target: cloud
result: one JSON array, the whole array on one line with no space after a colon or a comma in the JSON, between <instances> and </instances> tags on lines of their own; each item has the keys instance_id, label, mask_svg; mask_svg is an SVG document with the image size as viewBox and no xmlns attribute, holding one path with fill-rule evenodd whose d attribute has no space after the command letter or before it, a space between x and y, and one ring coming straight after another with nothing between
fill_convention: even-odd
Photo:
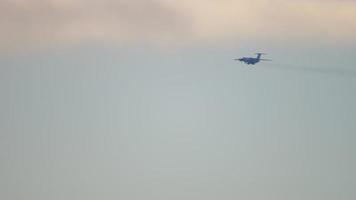
<instances>
[{"instance_id":1,"label":"cloud","mask_svg":"<svg viewBox=\"0 0 356 200\"><path fill-rule=\"evenodd\" d=\"M203 37L227 38L251 38L278 39L282 38L291 39L315 39L319 38L330 39L356 39L356 1L337 1L331 0L327 1L311 0L301 0L297 1L287 0L257 0L243 1L239 0L235 1L228 0L214 1L207 2L203 0L190 0L185 9L190 9L191 13L195 13L198 24L199 35ZM203 8L197 5L204 5Z\"/></svg>"},{"instance_id":2,"label":"cloud","mask_svg":"<svg viewBox=\"0 0 356 200\"><path fill-rule=\"evenodd\" d=\"M175 38L182 38L190 32L191 26L189 19L183 15L175 8L156 0L129 1L119 0L101 0L96 1L74 0L6 0L0 3L0 22L1 26L0 43L2 47L40 46L44 45L53 44L73 43L87 41L115 41L119 42L157 40L172 40Z\"/></svg>"},{"instance_id":3,"label":"cloud","mask_svg":"<svg viewBox=\"0 0 356 200\"><path fill-rule=\"evenodd\" d=\"M195 0L65 0L1 0L0 5L0 44L2 48L21 48L37 46L60 45L88 42L127 43L139 43L143 42L156 43L187 43L246 39L277 40L283 39L294 40L310 40L314 39L347 41L348 40L356 41L356 1L349 0L339 1L302 0L298 1L286 0L221 0L217 1Z\"/></svg>"}]
</instances>

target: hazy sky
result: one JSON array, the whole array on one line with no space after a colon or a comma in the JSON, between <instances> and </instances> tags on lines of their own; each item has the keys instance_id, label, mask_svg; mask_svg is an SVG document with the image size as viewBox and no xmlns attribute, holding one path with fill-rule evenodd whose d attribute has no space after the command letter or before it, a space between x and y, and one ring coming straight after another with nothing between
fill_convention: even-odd
<instances>
[{"instance_id":1,"label":"hazy sky","mask_svg":"<svg viewBox=\"0 0 356 200\"><path fill-rule=\"evenodd\" d=\"M356 105L356 0L300 0L254 0L250 1L156 0L129 1L117 0L1 0L0 9L0 199L13 200L121 200L196 200L237 199L260 200L354 200L356 183ZM273 61L251 67L232 61L236 57L253 55L257 51L267 52Z\"/></svg>"},{"instance_id":2,"label":"hazy sky","mask_svg":"<svg viewBox=\"0 0 356 200\"><path fill-rule=\"evenodd\" d=\"M236 41L250 39L258 39L264 41L298 41L331 40L335 42L356 40L356 1L352 0L248 0L221 0L217 1L197 0L146 0L136 1L112 0L2 0L0 10L0 22L1 26L0 41L1 47L7 49L30 47L67 45L93 41L112 44L134 43L139 44L146 43L163 45L172 44L181 44L206 43L226 41Z\"/></svg>"}]
</instances>

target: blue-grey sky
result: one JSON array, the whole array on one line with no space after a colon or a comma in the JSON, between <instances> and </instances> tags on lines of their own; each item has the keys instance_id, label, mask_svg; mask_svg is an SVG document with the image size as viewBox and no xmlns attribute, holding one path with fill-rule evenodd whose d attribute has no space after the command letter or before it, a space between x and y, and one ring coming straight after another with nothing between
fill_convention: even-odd
<instances>
[{"instance_id":1,"label":"blue-grey sky","mask_svg":"<svg viewBox=\"0 0 356 200\"><path fill-rule=\"evenodd\" d=\"M10 200L81 200L112 199L139 200L184 199L213 200L217 199L318 200L355 200L356 172L356 135L356 74L355 1L232 1L226 0L219 2L153 0L133 3L122 1L94 1L84 4L82 0L70 1L61 0L27 1L18 0L1 2L2 27L7 29L0 34L0 94L0 198ZM273 61L251 67L232 61L236 57L253 55L257 51L267 52ZM296 27L286 21L297 23ZM269 22L270 28L261 18Z\"/></svg>"}]
</instances>

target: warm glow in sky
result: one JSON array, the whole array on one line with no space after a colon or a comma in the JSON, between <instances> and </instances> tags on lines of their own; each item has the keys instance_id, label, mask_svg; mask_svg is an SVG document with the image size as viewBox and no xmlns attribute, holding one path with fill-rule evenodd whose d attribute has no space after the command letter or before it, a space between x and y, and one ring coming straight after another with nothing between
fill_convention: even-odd
<instances>
[{"instance_id":1,"label":"warm glow in sky","mask_svg":"<svg viewBox=\"0 0 356 200\"><path fill-rule=\"evenodd\" d=\"M351 0L344 0L340 1L332 0L323 1L319 0L247 0L221 0L217 1L195 0L137 0L131 1L119 0L4 0L0 2L0 43L2 48L22 48L28 46L44 46L58 44L64 45L83 42L128 43L135 43L146 42L156 44L169 44L220 41L226 41L246 39L260 39L264 41L273 41L281 39L292 41L329 40L339 41L356 40L356 2Z\"/></svg>"}]
</instances>

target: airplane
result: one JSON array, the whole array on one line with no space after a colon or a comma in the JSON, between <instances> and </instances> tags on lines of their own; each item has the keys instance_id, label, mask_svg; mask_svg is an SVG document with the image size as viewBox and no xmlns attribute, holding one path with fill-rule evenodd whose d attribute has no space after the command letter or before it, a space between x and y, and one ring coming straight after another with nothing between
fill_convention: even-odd
<instances>
[{"instance_id":1,"label":"airplane","mask_svg":"<svg viewBox=\"0 0 356 200\"><path fill-rule=\"evenodd\" d=\"M256 58L250 57L245 57L237 59L234 59L234 60L246 63L248 65L254 65L259 62L262 61L272 61L268 59L261 59L261 55L267 55L264 53L256 53L257 57Z\"/></svg>"}]
</instances>

